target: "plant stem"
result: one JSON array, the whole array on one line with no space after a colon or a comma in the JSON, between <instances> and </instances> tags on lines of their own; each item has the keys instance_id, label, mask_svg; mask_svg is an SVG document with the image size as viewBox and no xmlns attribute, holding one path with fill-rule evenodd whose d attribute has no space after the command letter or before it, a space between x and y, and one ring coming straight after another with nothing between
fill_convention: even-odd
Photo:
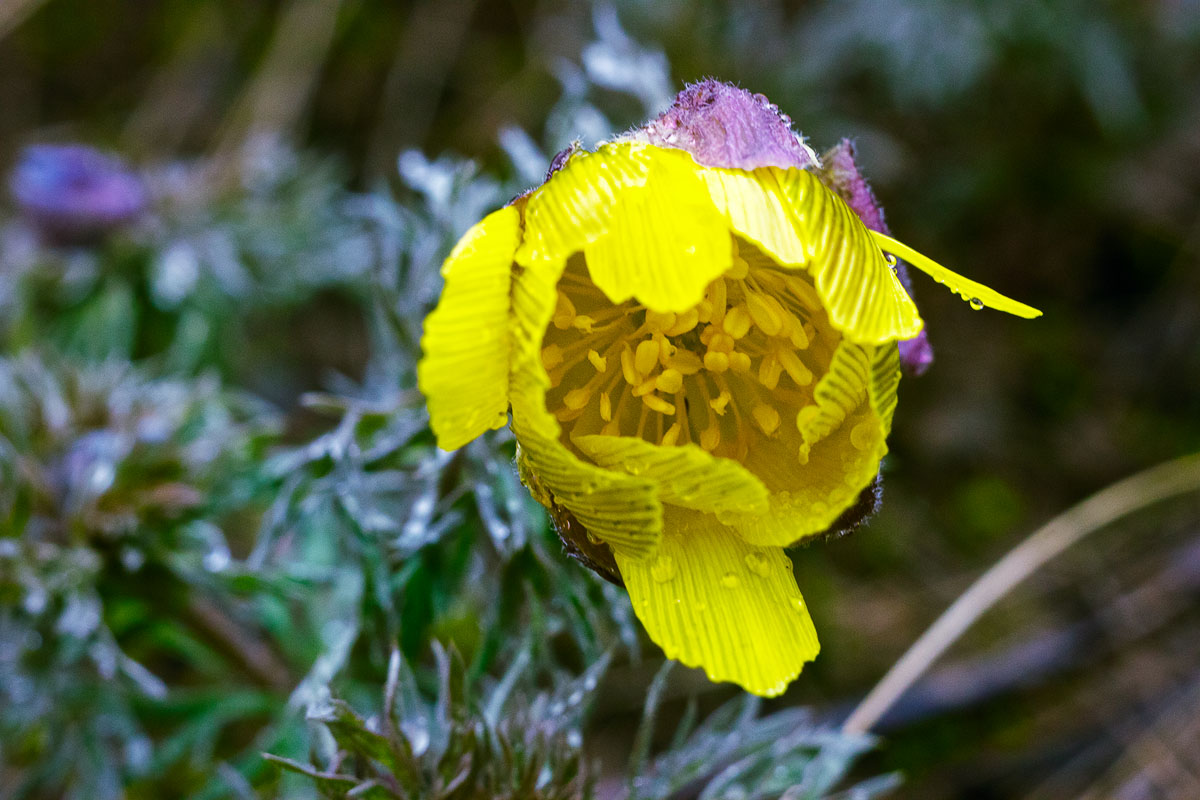
<instances>
[{"instance_id":1,"label":"plant stem","mask_svg":"<svg viewBox=\"0 0 1200 800\"><path fill-rule=\"evenodd\" d=\"M1079 503L1034 532L978 578L918 639L894 665L843 723L844 733L864 733L869 731L930 666L981 616L1016 586L1047 562L1087 535L1118 519L1162 500L1200 489L1200 454L1192 454L1152 467L1109 486Z\"/></svg>"}]
</instances>

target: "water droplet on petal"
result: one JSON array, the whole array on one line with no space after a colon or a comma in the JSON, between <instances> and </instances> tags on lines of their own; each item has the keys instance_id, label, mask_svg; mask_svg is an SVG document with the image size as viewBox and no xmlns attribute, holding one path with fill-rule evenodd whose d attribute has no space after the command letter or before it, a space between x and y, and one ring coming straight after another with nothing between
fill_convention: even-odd
<instances>
[{"instance_id":1,"label":"water droplet on petal","mask_svg":"<svg viewBox=\"0 0 1200 800\"><path fill-rule=\"evenodd\" d=\"M673 557L664 554L658 557L651 567L651 575L654 580L659 583L666 583L673 579L677 573L677 566Z\"/></svg>"},{"instance_id":2,"label":"water droplet on petal","mask_svg":"<svg viewBox=\"0 0 1200 800\"><path fill-rule=\"evenodd\" d=\"M736 588L739 584L739 580L737 576L734 572L730 571L730 572L725 573L721 580L722 585L727 588Z\"/></svg>"},{"instance_id":3,"label":"water droplet on petal","mask_svg":"<svg viewBox=\"0 0 1200 800\"><path fill-rule=\"evenodd\" d=\"M770 563L767 557L761 553L755 552L745 555L745 561L749 569L754 573L761 576L766 577L770 574Z\"/></svg>"},{"instance_id":4,"label":"water droplet on petal","mask_svg":"<svg viewBox=\"0 0 1200 800\"><path fill-rule=\"evenodd\" d=\"M798 597L793 599L793 604L795 611L804 611L804 602L802 598Z\"/></svg>"},{"instance_id":5,"label":"water droplet on petal","mask_svg":"<svg viewBox=\"0 0 1200 800\"><path fill-rule=\"evenodd\" d=\"M984 305L983 301L976 297L969 298L969 304L972 309L977 311L983 309Z\"/></svg>"}]
</instances>

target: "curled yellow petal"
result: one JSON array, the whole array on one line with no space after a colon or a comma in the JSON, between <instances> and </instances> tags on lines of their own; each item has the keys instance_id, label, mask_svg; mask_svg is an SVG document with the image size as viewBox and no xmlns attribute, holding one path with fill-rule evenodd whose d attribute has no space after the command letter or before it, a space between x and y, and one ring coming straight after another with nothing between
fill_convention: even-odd
<instances>
[{"instance_id":1,"label":"curled yellow petal","mask_svg":"<svg viewBox=\"0 0 1200 800\"><path fill-rule=\"evenodd\" d=\"M862 222L846 204L806 170L769 168L749 172L701 168L711 199L733 230L753 241L784 267L803 267L811 274L832 326L853 342L875 344L914 337L924 326L918 311Z\"/></svg>"},{"instance_id":2,"label":"curled yellow petal","mask_svg":"<svg viewBox=\"0 0 1200 800\"><path fill-rule=\"evenodd\" d=\"M452 451L490 429L501 428L507 421L509 352L508 319L513 256L520 238L520 213L516 207L508 206L493 213L469 230L455 247L441 269L446 283L437 308L426 318L422 346L424 355L418 366L418 384L427 401L432 427L440 447Z\"/></svg>"},{"instance_id":3,"label":"curled yellow petal","mask_svg":"<svg viewBox=\"0 0 1200 800\"><path fill-rule=\"evenodd\" d=\"M644 440L625 436L583 435L574 437L572 441L589 458L603 467L654 481L658 485L661 502L701 511L732 511L746 513L759 513L766 510L768 493L761 481L734 460L714 456L694 444L670 447L653 444Z\"/></svg>"},{"instance_id":4,"label":"curled yellow petal","mask_svg":"<svg viewBox=\"0 0 1200 800\"><path fill-rule=\"evenodd\" d=\"M869 232L882 249L903 259L962 297L970 303L973 308L988 307L1023 318L1030 319L1042 316L1042 311L1007 297L984 285L957 274L910 247L888 236L874 231Z\"/></svg>"},{"instance_id":5,"label":"curled yellow petal","mask_svg":"<svg viewBox=\"0 0 1200 800\"><path fill-rule=\"evenodd\" d=\"M712 681L732 681L755 695L770 696L780 694L820 649L808 610L796 585L791 564L781 548L751 546L708 514L668 506L664 512L666 532L656 557L639 562L617 554L617 562L637 615L650 635L668 657L693 667L702 667Z\"/></svg>"}]
</instances>

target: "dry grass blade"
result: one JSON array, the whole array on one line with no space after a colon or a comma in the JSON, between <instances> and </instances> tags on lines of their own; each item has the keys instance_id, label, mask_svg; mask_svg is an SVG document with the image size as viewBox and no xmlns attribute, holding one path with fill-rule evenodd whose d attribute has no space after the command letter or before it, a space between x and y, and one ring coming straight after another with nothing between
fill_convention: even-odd
<instances>
[{"instance_id":1,"label":"dry grass blade","mask_svg":"<svg viewBox=\"0 0 1200 800\"><path fill-rule=\"evenodd\" d=\"M926 670L984 613L1016 586L1047 562L1089 534L1120 518L1160 501L1200 489L1200 454L1192 454L1150 468L1103 489L1054 519L1033 533L976 580L918 639L850 715L842 726L845 733L861 733L869 731Z\"/></svg>"}]
</instances>

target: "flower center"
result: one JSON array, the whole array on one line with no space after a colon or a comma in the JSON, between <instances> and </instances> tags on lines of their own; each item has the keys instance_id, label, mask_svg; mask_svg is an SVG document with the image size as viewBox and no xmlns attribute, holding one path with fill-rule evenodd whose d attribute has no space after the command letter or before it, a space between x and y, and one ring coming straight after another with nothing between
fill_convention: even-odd
<instances>
[{"instance_id":1,"label":"flower center","mask_svg":"<svg viewBox=\"0 0 1200 800\"><path fill-rule=\"evenodd\" d=\"M657 312L631 300L614 306L591 281L583 255L572 256L558 285L557 305L543 340L542 360L551 380L546 404L563 426L566 441L580 434L635 436L666 447L692 442L715 454L743 461L757 441L784 439L802 463L807 460L809 444L798 435L803 423L818 410L813 401L814 384L827 370L839 337L831 328L807 273L782 269L756 246L732 236L732 268L709 284L699 305L679 313Z\"/></svg>"}]
</instances>

